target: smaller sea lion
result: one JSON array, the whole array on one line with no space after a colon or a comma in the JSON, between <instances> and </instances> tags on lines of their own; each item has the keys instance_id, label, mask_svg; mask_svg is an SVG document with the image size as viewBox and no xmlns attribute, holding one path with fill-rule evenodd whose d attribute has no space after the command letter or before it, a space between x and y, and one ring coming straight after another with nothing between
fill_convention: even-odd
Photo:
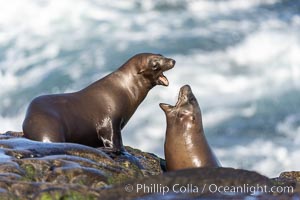
<instances>
[{"instance_id":1,"label":"smaller sea lion","mask_svg":"<svg viewBox=\"0 0 300 200\"><path fill-rule=\"evenodd\" d=\"M205 137L203 128L201 111L197 101L189 85L181 87L176 105L172 106L168 104L160 103L160 106L166 115L167 123L166 138L164 147L167 171L198 167L218 167L220 166L219 162L210 147Z\"/></svg>"}]
</instances>

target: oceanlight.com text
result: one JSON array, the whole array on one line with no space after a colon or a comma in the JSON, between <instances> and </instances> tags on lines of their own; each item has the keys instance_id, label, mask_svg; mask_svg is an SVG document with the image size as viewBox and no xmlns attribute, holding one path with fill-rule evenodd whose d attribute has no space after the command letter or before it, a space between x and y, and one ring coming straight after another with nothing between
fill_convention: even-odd
<instances>
[{"instance_id":1,"label":"oceanlight.com text","mask_svg":"<svg viewBox=\"0 0 300 200\"><path fill-rule=\"evenodd\" d=\"M225 186L214 184L205 184L201 185L187 184L186 185L176 184L169 186L161 184L137 184L133 185L128 183L124 188L126 192L145 193L160 193L164 195L170 192L175 193L192 193L197 194L210 193L214 194L215 193L231 193L231 194L235 193L239 194L244 193L253 195L259 193L293 193L294 188L291 186L272 186L270 187L266 185L258 185L260 184L255 185L243 184L239 186Z\"/></svg>"}]
</instances>

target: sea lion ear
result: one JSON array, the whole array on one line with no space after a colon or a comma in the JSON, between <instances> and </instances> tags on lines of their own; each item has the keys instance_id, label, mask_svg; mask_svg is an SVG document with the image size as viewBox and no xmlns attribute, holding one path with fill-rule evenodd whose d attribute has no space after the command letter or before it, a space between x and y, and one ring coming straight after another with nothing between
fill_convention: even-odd
<instances>
[{"instance_id":1,"label":"sea lion ear","mask_svg":"<svg viewBox=\"0 0 300 200\"><path fill-rule=\"evenodd\" d=\"M168 104L162 103L159 104L159 105L164 112L167 113L171 112L171 110L175 107Z\"/></svg>"},{"instance_id":2,"label":"sea lion ear","mask_svg":"<svg viewBox=\"0 0 300 200\"><path fill-rule=\"evenodd\" d=\"M152 70L155 71L159 70L159 65L158 64L154 64L156 65L152 66Z\"/></svg>"}]
</instances>

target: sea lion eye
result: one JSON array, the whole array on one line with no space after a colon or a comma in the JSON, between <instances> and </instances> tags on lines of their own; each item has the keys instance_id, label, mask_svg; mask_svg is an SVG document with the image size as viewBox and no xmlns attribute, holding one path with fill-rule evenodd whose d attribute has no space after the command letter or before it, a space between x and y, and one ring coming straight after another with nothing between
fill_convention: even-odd
<instances>
[{"instance_id":1,"label":"sea lion eye","mask_svg":"<svg viewBox=\"0 0 300 200\"><path fill-rule=\"evenodd\" d=\"M190 96L189 101L195 101L196 100L195 97L191 97Z\"/></svg>"},{"instance_id":2,"label":"sea lion eye","mask_svg":"<svg viewBox=\"0 0 300 200\"><path fill-rule=\"evenodd\" d=\"M149 65L153 66L150 68L154 71L160 70L160 60L156 58L151 60L151 64Z\"/></svg>"},{"instance_id":3,"label":"sea lion eye","mask_svg":"<svg viewBox=\"0 0 300 200\"><path fill-rule=\"evenodd\" d=\"M157 70L159 69L159 64L157 62L152 68L152 70L156 71Z\"/></svg>"}]
</instances>

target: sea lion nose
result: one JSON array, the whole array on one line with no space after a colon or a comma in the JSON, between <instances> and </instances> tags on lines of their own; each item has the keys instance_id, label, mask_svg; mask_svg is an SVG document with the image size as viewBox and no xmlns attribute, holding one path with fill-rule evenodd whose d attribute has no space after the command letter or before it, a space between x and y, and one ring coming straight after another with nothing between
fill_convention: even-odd
<instances>
[{"instance_id":1,"label":"sea lion nose","mask_svg":"<svg viewBox=\"0 0 300 200\"><path fill-rule=\"evenodd\" d=\"M182 86L180 90L181 90L182 94L183 94L187 95L190 91L191 93L191 88L188 84L183 86Z\"/></svg>"},{"instance_id":2,"label":"sea lion nose","mask_svg":"<svg viewBox=\"0 0 300 200\"><path fill-rule=\"evenodd\" d=\"M174 66L176 62L175 60L171 59L170 58L170 62L172 66Z\"/></svg>"}]
</instances>

